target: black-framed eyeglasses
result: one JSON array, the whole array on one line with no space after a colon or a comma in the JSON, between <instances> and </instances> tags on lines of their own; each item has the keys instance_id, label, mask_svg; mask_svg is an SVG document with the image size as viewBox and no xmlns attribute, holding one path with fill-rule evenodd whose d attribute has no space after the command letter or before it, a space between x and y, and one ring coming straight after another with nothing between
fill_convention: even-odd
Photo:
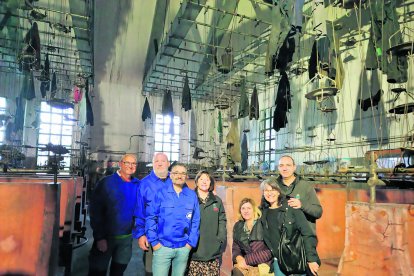
<instances>
[{"instance_id":1,"label":"black-framed eyeglasses","mask_svg":"<svg viewBox=\"0 0 414 276\"><path fill-rule=\"evenodd\" d=\"M123 161L122 163L127 166L132 166L136 167L138 165L136 164L138 163L134 162Z\"/></svg>"},{"instance_id":2,"label":"black-framed eyeglasses","mask_svg":"<svg viewBox=\"0 0 414 276\"><path fill-rule=\"evenodd\" d=\"M182 176L186 176L188 174L185 172L171 172L172 175Z\"/></svg>"}]
</instances>

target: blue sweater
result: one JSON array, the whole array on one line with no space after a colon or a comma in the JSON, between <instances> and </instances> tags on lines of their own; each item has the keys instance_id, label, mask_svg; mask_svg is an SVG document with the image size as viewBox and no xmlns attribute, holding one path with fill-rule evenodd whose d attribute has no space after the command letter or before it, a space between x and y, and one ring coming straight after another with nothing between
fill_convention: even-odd
<instances>
[{"instance_id":1,"label":"blue sweater","mask_svg":"<svg viewBox=\"0 0 414 276\"><path fill-rule=\"evenodd\" d=\"M148 207L153 200L157 191L168 186L169 185L173 185L169 176L164 180L160 179L152 170L151 173L145 177L141 180L140 185L138 189L138 203L136 212L136 216L135 227L133 233L134 238L139 238L145 234L145 221L147 216L146 211Z\"/></svg>"},{"instance_id":2,"label":"blue sweater","mask_svg":"<svg viewBox=\"0 0 414 276\"><path fill-rule=\"evenodd\" d=\"M102 179L97 185L91 198L90 209L90 216L91 226L93 230L93 235L95 240L105 239L109 237L131 234L134 221L134 214L136 210L138 188L140 183L138 179L132 178L131 182L124 182L117 172Z\"/></svg>"},{"instance_id":3,"label":"blue sweater","mask_svg":"<svg viewBox=\"0 0 414 276\"><path fill-rule=\"evenodd\" d=\"M153 201L147 209L147 216L145 225L146 233L149 242L153 247L159 243L166 247L173 248L184 247L187 243L194 248L197 244L199 237L200 216L198 199L196 193L185 185L179 195L174 191L172 182L164 189L160 189L156 194Z\"/></svg>"}]
</instances>

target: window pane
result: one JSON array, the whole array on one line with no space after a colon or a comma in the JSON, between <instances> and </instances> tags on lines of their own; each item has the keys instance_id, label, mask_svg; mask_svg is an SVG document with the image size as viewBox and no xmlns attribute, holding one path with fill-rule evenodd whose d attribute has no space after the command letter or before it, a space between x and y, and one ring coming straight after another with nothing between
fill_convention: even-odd
<instances>
[{"instance_id":1,"label":"window pane","mask_svg":"<svg viewBox=\"0 0 414 276\"><path fill-rule=\"evenodd\" d=\"M51 114L49 113L42 113L41 112L40 117L41 122L48 123L52 122L51 121L51 116L50 118Z\"/></svg>"},{"instance_id":2,"label":"window pane","mask_svg":"<svg viewBox=\"0 0 414 276\"><path fill-rule=\"evenodd\" d=\"M62 140L61 144L64 146L71 146L72 142L72 137L70 136L62 136Z\"/></svg>"},{"instance_id":3,"label":"window pane","mask_svg":"<svg viewBox=\"0 0 414 276\"><path fill-rule=\"evenodd\" d=\"M62 126L62 135L72 135L72 126Z\"/></svg>"},{"instance_id":4,"label":"window pane","mask_svg":"<svg viewBox=\"0 0 414 276\"><path fill-rule=\"evenodd\" d=\"M41 102L41 111L44 112L50 112L50 106L45 102Z\"/></svg>"},{"instance_id":5,"label":"window pane","mask_svg":"<svg viewBox=\"0 0 414 276\"><path fill-rule=\"evenodd\" d=\"M163 133L163 125L161 124L156 124L155 127L155 133Z\"/></svg>"},{"instance_id":6,"label":"window pane","mask_svg":"<svg viewBox=\"0 0 414 276\"><path fill-rule=\"evenodd\" d=\"M165 116L164 117L164 124L167 124L165 125L170 124L171 120L171 117L167 115Z\"/></svg>"},{"instance_id":7,"label":"window pane","mask_svg":"<svg viewBox=\"0 0 414 276\"><path fill-rule=\"evenodd\" d=\"M56 114L52 114L51 118L52 116L51 122L57 124L62 124L62 115Z\"/></svg>"},{"instance_id":8,"label":"window pane","mask_svg":"<svg viewBox=\"0 0 414 276\"><path fill-rule=\"evenodd\" d=\"M162 143L160 143L156 142L155 145L154 149L155 151L156 152L163 151L162 147Z\"/></svg>"},{"instance_id":9,"label":"window pane","mask_svg":"<svg viewBox=\"0 0 414 276\"><path fill-rule=\"evenodd\" d=\"M51 111L52 113L57 114L62 114L62 109L54 108L52 108Z\"/></svg>"},{"instance_id":10,"label":"window pane","mask_svg":"<svg viewBox=\"0 0 414 276\"><path fill-rule=\"evenodd\" d=\"M54 134L61 134L61 125L59 125L53 124L55 125L51 125L51 132L49 133Z\"/></svg>"},{"instance_id":11,"label":"window pane","mask_svg":"<svg viewBox=\"0 0 414 276\"><path fill-rule=\"evenodd\" d=\"M47 160L49 158L46 156L38 156L37 159L37 165L39 166L43 166L47 164Z\"/></svg>"},{"instance_id":12,"label":"window pane","mask_svg":"<svg viewBox=\"0 0 414 276\"><path fill-rule=\"evenodd\" d=\"M49 143L49 135L46 135L40 134L38 140L38 144L40 145L44 144L42 145Z\"/></svg>"},{"instance_id":13,"label":"window pane","mask_svg":"<svg viewBox=\"0 0 414 276\"><path fill-rule=\"evenodd\" d=\"M39 132L42 133L49 133L50 131L50 125L48 124L41 123L43 124L40 124Z\"/></svg>"},{"instance_id":14,"label":"window pane","mask_svg":"<svg viewBox=\"0 0 414 276\"><path fill-rule=\"evenodd\" d=\"M72 143L72 134L74 122L72 121L65 121L63 116L73 117L74 109L67 109L63 110L55 108L51 108L46 102L42 102L41 105L40 117L41 121L38 139L38 145L44 145L50 142L55 145L62 145L68 147L70 147ZM38 151L37 161L38 165L43 165L47 160L49 152L45 151ZM70 155L65 156L66 164L63 165L67 168L70 164Z\"/></svg>"},{"instance_id":15,"label":"window pane","mask_svg":"<svg viewBox=\"0 0 414 276\"><path fill-rule=\"evenodd\" d=\"M161 114L157 114L156 117L156 124L163 124L163 116Z\"/></svg>"},{"instance_id":16,"label":"window pane","mask_svg":"<svg viewBox=\"0 0 414 276\"><path fill-rule=\"evenodd\" d=\"M65 157L63 161L64 162L64 166L67 167L71 166L70 165L70 157Z\"/></svg>"},{"instance_id":17,"label":"window pane","mask_svg":"<svg viewBox=\"0 0 414 276\"><path fill-rule=\"evenodd\" d=\"M164 151L169 152L171 151L171 145L169 143L165 143L163 149Z\"/></svg>"},{"instance_id":18,"label":"window pane","mask_svg":"<svg viewBox=\"0 0 414 276\"><path fill-rule=\"evenodd\" d=\"M164 116L161 114L156 114L156 123L154 127L155 151L161 151L167 154L170 160L174 160L178 160L179 154L179 146L180 138L179 134L180 126L180 119L178 116L174 116L173 121L173 125L170 125L171 120L171 116ZM173 127L174 136L170 131L170 127ZM171 155L174 151L174 159L172 155Z\"/></svg>"},{"instance_id":19,"label":"window pane","mask_svg":"<svg viewBox=\"0 0 414 276\"><path fill-rule=\"evenodd\" d=\"M171 156L170 160L173 161L178 161L179 159L179 153L172 153Z\"/></svg>"},{"instance_id":20,"label":"window pane","mask_svg":"<svg viewBox=\"0 0 414 276\"><path fill-rule=\"evenodd\" d=\"M68 109L63 110L63 114L72 115L73 115L74 111L73 113L74 110L72 108L68 108ZM71 117L70 115L69 117Z\"/></svg>"},{"instance_id":21,"label":"window pane","mask_svg":"<svg viewBox=\"0 0 414 276\"><path fill-rule=\"evenodd\" d=\"M179 144L172 144L171 147L171 151L173 152L177 152L178 154L179 150Z\"/></svg>"},{"instance_id":22,"label":"window pane","mask_svg":"<svg viewBox=\"0 0 414 276\"><path fill-rule=\"evenodd\" d=\"M60 145L60 141L61 139L59 138L62 138L58 135L51 135L50 138L50 142L55 145Z\"/></svg>"}]
</instances>

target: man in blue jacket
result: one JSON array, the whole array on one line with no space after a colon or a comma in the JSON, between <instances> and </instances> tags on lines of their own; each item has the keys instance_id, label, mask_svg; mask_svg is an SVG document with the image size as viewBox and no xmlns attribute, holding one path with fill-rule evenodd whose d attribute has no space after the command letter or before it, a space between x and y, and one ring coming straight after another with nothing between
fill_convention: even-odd
<instances>
[{"instance_id":1,"label":"man in blue jacket","mask_svg":"<svg viewBox=\"0 0 414 276\"><path fill-rule=\"evenodd\" d=\"M172 275L177 276L184 275L186 268L190 250L197 245L199 237L199 230L200 218L198 198L195 192L186 186L187 170L185 164L177 163L172 166L170 174L172 182L164 189L160 189L156 194L153 201L147 209L146 228L146 233L148 241L154 250L152 267L154 275L161 276L167 276L171 265L172 265Z\"/></svg>"},{"instance_id":2,"label":"man in blue jacket","mask_svg":"<svg viewBox=\"0 0 414 276\"><path fill-rule=\"evenodd\" d=\"M125 154L119 162L120 169L113 174L102 179L97 185L92 196L90 206L90 221L93 232L94 242L89 255L89 276L95 276L106 275L106 271L109 263L112 257L110 272L110 276L122 275L126 268L130 260L132 253L132 230L134 223L134 214L136 209L139 180L133 177L136 170L137 162L136 156L132 154Z\"/></svg>"},{"instance_id":3,"label":"man in blue jacket","mask_svg":"<svg viewBox=\"0 0 414 276\"><path fill-rule=\"evenodd\" d=\"M159 189L162 189L172 184L168 169L170 165L166 154L160 152L154 154L152 165L153 165L153 169L150 174L143 178L139 187L138 196L138 203L136 223L133 233L134 238L138 240L138 244L141 249L145 251L145 259L144 259L146 275L152 275L152 250L148 243L145 233L145 228L146 210L147 208L153 200L155 195Z\"/></svg>"}]
</instances>

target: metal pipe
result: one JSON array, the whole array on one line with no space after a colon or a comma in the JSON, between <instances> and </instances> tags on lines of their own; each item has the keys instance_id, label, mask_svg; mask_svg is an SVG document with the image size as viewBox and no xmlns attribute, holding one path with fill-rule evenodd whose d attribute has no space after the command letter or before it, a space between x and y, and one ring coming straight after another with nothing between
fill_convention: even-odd
<instances>
[{"instance_id":1,"label":"metal pipe","mask_svg":"<svg viewBox=\"0 0 414 276\"><path fill-rule=\"evenodd\" d=\"M61 23L59 22L52 22L48 20L40 19L35 19L27 16L15 14L11 13L10 15L14 17L25 19L31 21L41 22L51 24ZM71 26L69 27L74 28L86 31L90 31L91 30L84 28L75 26ZM0 13L2 15L6 14L4 13Z\"/></svg>"},{"instance_id":2,"label":"metal pipe","mask_svg":"<svg viewBox=\"0 0 414 276\"><path fill-rule=\"evenodd\" d=\"M169 37L171 38L169 39L173 39L186 42L195 44L206 47L223 49L223 50L227 48L227 45L226 47L218 45L211 44L202 42L200 42L186 38L187 37L180 37L173 35ZM269 28L268 30L265 30L261 35L261 39L264 40L258 43L260 43L259 46L263 45L267 45L265 44L268 43L267 37L269 36L270 30ZM242 50L245 51L250 49L246 48Z\"/></svg>"},{"instance_id":3,"label":"metal pipe","mask_svg":"<svg viewBox=\"0 0 414 276\"><path fill-rule=\"evenodd\" d=\"M264 21L260 19L255 18L245 15L240 14L235 12L231 12L217 8L211 6L200 4L199 2L195 2L190 0L189 3L200 6L206 9L206 10L208 9L222 13L234 16L239 17L242 19L240 20L247 19L254 22L258 24L262 23L263 24L271 25L271 23L269 22ZM256 1L255 3L257 3Z\"/></svg>"},{"instance_id":4,"label":"metal pipe","mask_svg":"<svg viewBox=\"0 0 414 276\"><path fill-rule=\"evenodd\" d=\"M64 38L69 39L73 39L85 41L89 42L89 39L87 38L82 38L74 36L69 36L59 35L59 32L55 33L44 31L39 30L39 34L44 34L52 37L56 37L55 36ZM31 29L29 28L25 28L20 26L8 25L8 27L15 28L16 30L18 29L22 31L28 31ZM70 34L72 34L71 32Z\"/></svg>"},{"instance_id":5,"label":"metal pipe","mask_svg":"<svg viewBox=\"0 0 414 276\"><path fill-rule=\"evenodd\" d=\"M180 20L190 22L194 24L211 28L226 32L228 32L248 37L258 38L261 36L259 35L249 34L232 30L211 25L201 22L189 19L184 18L182 17L178 17L179 22Z\"/></svg>"},{"instance_id":6,"label":"metal pipe","mask_svg":"<svg viewBox=\"0 0 414 276\"><path fill-rule=\"evenodd\" d=\"M73 51L75 55L78 51L78 53L82 53L91 54L92 52L93 51L89 51L77 49L73 49L65 48L53 45L41 45L41 48L47 50L48 47L52 47L58 50L63 50L68 52ZM2 40L9 41L13 43L16 43L16 40L9 39L4 37L0 37L0 41ZM23 43L23 39L22 38L20 42ZM76 39L73 37L69 38L72 39Z\"/></svg>"},{"instance_id":7,"label":"metal pipe","mask_svg":"<svg viewBox=\"0 0 414 276\"><path fill-rule=\"evenodd\" d=\"M90 16L83 15L67 12L56 10L51 9L47 7L44 7L37 5L36 4L35 9L39 9L52 12L66 15L70 15L71 17L75 17L83 19L85 19L89 20L90 18Z\"/></svg>"}]
</instances>

